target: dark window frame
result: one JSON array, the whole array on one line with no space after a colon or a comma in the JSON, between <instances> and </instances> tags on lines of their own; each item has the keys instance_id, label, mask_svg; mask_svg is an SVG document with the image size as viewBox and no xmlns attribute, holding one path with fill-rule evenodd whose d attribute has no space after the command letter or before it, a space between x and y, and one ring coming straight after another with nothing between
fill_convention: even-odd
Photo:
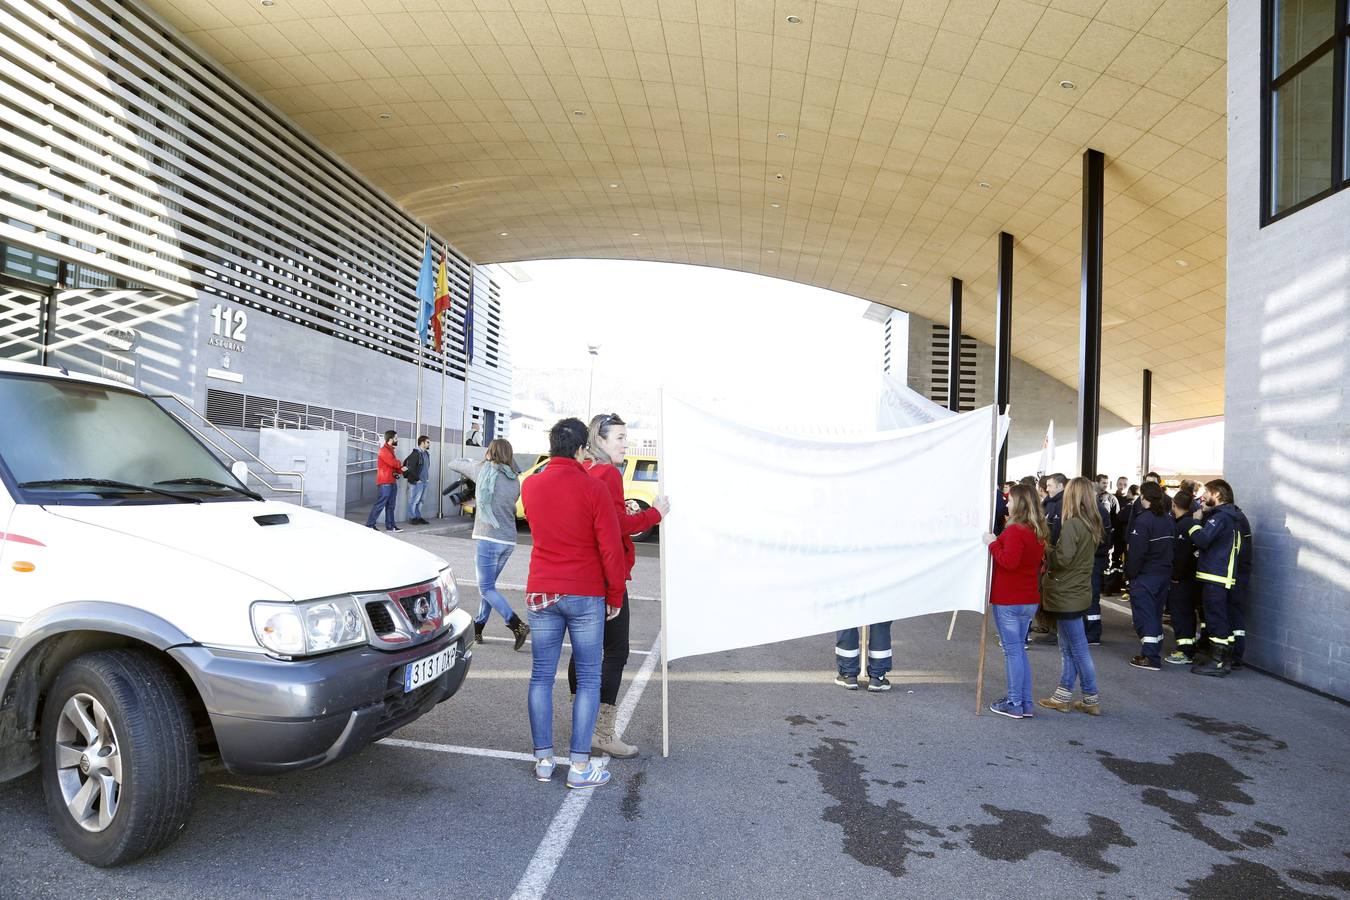
<instances>
[{"instance_id":1,"label":"dark window frame","mask_svg":"<svg viewBox=\"0 0 1350 900\"><path fill-rule=\"evenodd\" d=\"M1273 75L1277 35L1276 0L1262 0L1261 32L1260 185L1260 224L1263 228L1350 187L1350 168L1346 167L1350 150L1347 146L1347 67L1350 63L1350 0L1336 0L1334 28L1333 34L1276 77ZM1277 212L1273 207L1274 196L1273 171L1274 167L1273 112L1275 92L1325 55L1329 43L1333 60L1332 125L1332 147L1329 187Z\"/></svg>"}]
</instances>

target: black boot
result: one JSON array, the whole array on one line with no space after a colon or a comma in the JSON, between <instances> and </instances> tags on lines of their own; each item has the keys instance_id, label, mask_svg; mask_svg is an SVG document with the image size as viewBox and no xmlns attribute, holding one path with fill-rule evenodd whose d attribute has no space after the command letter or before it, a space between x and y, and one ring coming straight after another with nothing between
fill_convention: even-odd
<instances>
[{"instance_id":1,"label":"black boot","mask_svg":"<svg viewBox=\"0 0 1350 900\"><path fill-rule=\"evenodd\" d=\"M483 644L483 631L486 623L475 622L474 625L475 639L475 643Z\"/></svg>"},{"instance_id":2,"label":"black boot","mask_svg":"<svg viewBox=\"0 0 1350 900\"><path fill-rule=\"evenodd\" d=\"M511 618L508 622L508 627L515 636L514 650L519 651L525 643L530 631L529 626L522 621L517 615L513 614Z\"/></svg>"},{"instance_id":3,"label":"black boot","mask_svg":"<svg viewBox=\"0 0 1350 900\"><path fill-rule=\"evenodd\" d=\"M1197 662L1191 669L1192 673L1216 677L1227 677L1231 672L1232 647L1228 644L1212 643L1209 660L1205 662Z\"/></svg>"}]
</instances>

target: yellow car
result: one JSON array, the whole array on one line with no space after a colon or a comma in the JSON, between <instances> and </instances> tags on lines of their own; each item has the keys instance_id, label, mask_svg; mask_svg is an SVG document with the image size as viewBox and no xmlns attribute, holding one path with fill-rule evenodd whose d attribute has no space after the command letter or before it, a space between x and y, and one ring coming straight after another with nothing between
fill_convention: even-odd
<instances>
[{"instance_id":1,"label":"yellow car","mask_svg":"<svg viewBox=\"0 0 1350 900\"><path fill-rule=\"evenodd\" d=\"M620 466L623 475L624 493L626 503L640 510L649 508L657 495L659 486L659 461L655 456L628 456ZM549 459L548 455L541 455L520 477L522 484L525 479L542 469ZM630 536L636 543L650 538L655 529L651 528ZM517 500L516 519L525 519L525 512L522 500ZM473 514L474 506L472 500L461 507L464 513Z\"/></svg>"}]
</instances>

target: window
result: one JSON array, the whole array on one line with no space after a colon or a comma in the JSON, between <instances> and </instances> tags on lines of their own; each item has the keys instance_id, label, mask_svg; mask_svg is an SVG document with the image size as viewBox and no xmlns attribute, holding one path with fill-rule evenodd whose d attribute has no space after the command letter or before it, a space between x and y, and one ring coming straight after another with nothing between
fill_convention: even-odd
<instances>
[{"instance_id":1,"label":"window","mask_svg":"<svg viewBox=\"0 0 1350 900\"><path fill-rule=\"evenodd\" d=\"M1267 224L1350 185L1350 155L1347 151L1347 44L1350 40L1350 0L1266 0L1264 7L1263 80L1263 133L1262 224Z\"/></svg>"},{"instance_id":2,"label":"window","mask_svg":"<svg viewBox=\"0 0 1350 900\"><path fill-rule=\"evenodd\" d=\"M642 460L637 462L633 477L633 481L651 482L655 482L659 481L659 477L658 462L654 460Z\"/></svg>"}]
</instances>

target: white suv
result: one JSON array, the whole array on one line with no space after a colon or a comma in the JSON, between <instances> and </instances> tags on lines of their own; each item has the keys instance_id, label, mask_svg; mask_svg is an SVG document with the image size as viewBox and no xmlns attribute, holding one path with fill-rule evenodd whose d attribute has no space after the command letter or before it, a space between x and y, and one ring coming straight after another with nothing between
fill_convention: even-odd
<instances>
[{"instance_id":1,"label":"white suv","mask_svg":"<svg viewBox=\"0 0 1350 900\"><path fill-rule=\"evenodd\" d=\"M337 518L293 505L266 501L248 489L189 431L142 393L107 380L0 360L0 780L15 778L40 765L46 801L61 839L78 856L100 867L121 864L169 844L185 826L193 801L200 755L217 755L231 772L265 774L315 767L337 760L423 715L460 688L470 663L472 634L447 563L429 553Z\"/></svg>"}]
</instances>

